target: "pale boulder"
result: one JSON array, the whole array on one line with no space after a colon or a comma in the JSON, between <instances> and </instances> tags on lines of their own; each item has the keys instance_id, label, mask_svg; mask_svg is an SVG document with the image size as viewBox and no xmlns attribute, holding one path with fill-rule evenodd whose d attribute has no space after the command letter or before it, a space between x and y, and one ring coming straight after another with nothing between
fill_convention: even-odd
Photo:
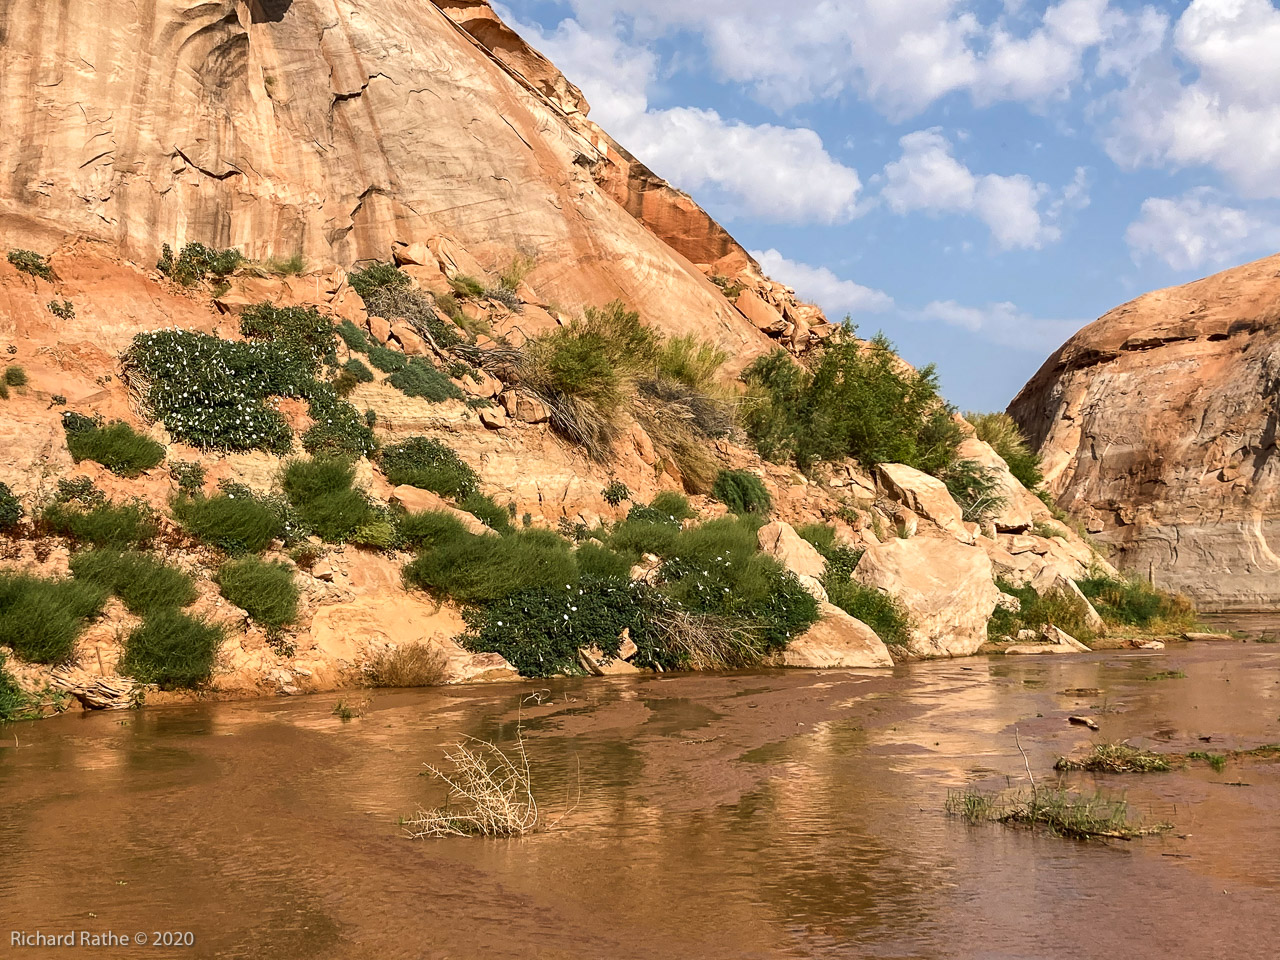
<instances>
[{"instance_id":1,"label":"pale boulder","mask_svg":"<svg viewBox=\"0 0 1280 960\"><path fill-rule=\"evenodd\" d=\"M787 569L798 576L806 576L821 579L825 573L826 561L813 545L801 537L788 523L775 521L760 528L757 535L761 551L775 558Z\"/></svg>"},{"instance_id":2,"label":"pale boulder","mask_svg":"<svg viewBox=\"0 0 1280 960\"><path fill-rule=\"evenodd\" d=\"M1000 592L993 581L991 563L982 549L946 539L917 538L893 540L868 548L854 572L853 579L897 598L911 617L908 650L919 657L969 656L987 641L987 624L996 606Z\"/></svg>"},{"instance_id":3,"label":"pale boulder","mask_svg":"<svg viewBox=\"0 0 1280 960\"><path fill-rule=\"evenodd\" d=\"M822 603L820 607L821 619L801 636L792 640L782 655L785 666L797 668L820 668L893 667L893 661L886 646L870 627L830 603Z\"/></svg>"},{"instance_id":4,"label":"pale boulder","mask_svg":"<svg viewBox=\"0 0 1280 960\"><path fill-rule=\"evenodd\" d=\"M884 492L916 514L929 520L945 531L964 543L973 543L974 535L966 529L962 511L941 481L923 472L902 464L880 464L877 468L877 477Z\"/></svg>"},{"instance_id":5,"label":"pale boulder","mask_svg":"<svg viewBox=\"0 0 1280 960\"><path fill-rule=\"evenodd\" d=\"M1033 502L1040 503L1010 471L1007 464L988 443L974 438L969 438L962 442L957 449L957 459L975 461L987 469L995 484L994 495L1003 500L1001 508L990 518L999 532L1021 532L1030 529L1034 521Z\"/></svg>"}]
</instances>

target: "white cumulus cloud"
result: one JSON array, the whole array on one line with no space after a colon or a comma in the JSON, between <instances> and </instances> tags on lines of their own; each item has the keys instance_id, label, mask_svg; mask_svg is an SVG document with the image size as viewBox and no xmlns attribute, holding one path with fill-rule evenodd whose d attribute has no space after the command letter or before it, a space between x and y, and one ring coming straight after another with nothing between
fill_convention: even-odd
<instances>
[{"instance_id":1,"label":"white cumulus cloud","mask_svg":"<svg viewBox=\"0 0 1280 960\"><path fill-rule=\"evenodd\" d=\"M1142 205L1140 216L1128 228L1125 236L1136 261L1150 256L1159 259L1175 270L1191 270L1239 263L1255 255L1269 254L1280 250L1280 224L1273 219L1265 220L1245 210L1219 203L1213 191L1202 188L1174 198L1148 198Z\"/></svg>"},{"instance_id":2,"label":"white cumulus cloud","mask_svg":"<svg viewBox=\"0 0 1280 960\"><path fill-rule=\"evenodd\" d=\"M763 251L752 251L751 255L758 261L767 275L794 288L801 299L819 305L834 320L845 314L855 315L868 312L880 312L890 309L894 302L888 294L841 278L827 267L816 267L789 259L774 248Z\"/></svg>"},{"instance_id":3,"label":"white cumulus cloud","mask_svg":"<svg viewBox=\"0 0 1280 960\"><path fill-rule=\"evenodd\" d=\"M927 322L939 322L964 329L1001 345L1041 354L1054 350L1087 322L1082 320L1061 320L1036 318L1009 302L990 303L979 307L963 305L953 300L931 302L916 314L915 319Z\"/></svg>"}]
</instances>

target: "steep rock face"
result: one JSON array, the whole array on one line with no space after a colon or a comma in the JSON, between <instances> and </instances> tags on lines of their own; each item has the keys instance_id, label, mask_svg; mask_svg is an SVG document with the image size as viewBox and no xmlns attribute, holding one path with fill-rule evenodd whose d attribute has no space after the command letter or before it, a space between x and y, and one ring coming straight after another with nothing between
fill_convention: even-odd
<instances>
[{"instance_id":1,"label":"steep rock face","mask_svg":"<svg viewBox=\"0 0 1280 960\"><path fill-rule=\"evenodd\" d=\"M521 255L534 256L538 265L528 281L544 301L576 306L622 298L669 334L695 332L731 351L742 364L771 344L695 265L752 274L752 283L773 291L743 250L693 202L653 176L589 120L581 93L479 2L391 0L370 5L341 0L67 0L31 13L0 3L0 98L6 104L5 137L0 138L0 245L56 247L70 234L104 240L125 257L153 263L161 244L196 240L261 258L302 254L315 263L345 265L421 245L452 243L483 268L494 272ZM803 313L785 288L777 289L782 312ZM807 342L814 317L798 333L792 320L789 340Z\"/></svg>"},{"instance_id":2,"label":"steep rock face","mask_svg":"<svg viewBox=\"0 0 1280 960\"><path fill-rule=\"evenodd\" d=\"M1120 565L1193 598L1204 611L1270 609L1280 598L1280 466L1276 446L1280 396L1280 256L1274 256L1180 287L1150 293L1114 310L1075 335L1049 359L1008 408L1043 453L1047 480L1062 506L1080 518L1098 539L1113 546Z\"/></svg>"}]
</instances>

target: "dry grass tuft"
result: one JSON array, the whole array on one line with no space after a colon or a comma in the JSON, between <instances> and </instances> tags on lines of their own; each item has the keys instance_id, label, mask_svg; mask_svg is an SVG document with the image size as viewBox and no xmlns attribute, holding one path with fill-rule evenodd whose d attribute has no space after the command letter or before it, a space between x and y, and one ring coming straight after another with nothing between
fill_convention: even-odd
<instances>
[{"instance_id":1,"label":"dry grass tuft","mask_svg":"<svg viewBox=\"0 0 1280 960\"><path fill-rule=\"evenodd\" d=\"M1103 743L1094 745L1093 752L1082 760L1075 760L1061 756L1055 764L1054 769L1061 771L1077 770L1106 773L1139 773L1168 771L1172 767L1169 758L1163 755L1133 747L1123 743Z\"/></svg>"},{"instance_id":2,"label":"dry grass tuft","mask_svg":"<svg viewBox=\"0 0 1280 960\"><path fill-rule=\"evenodd\" d=\"M417 643L382 651L365 667L366 679L370 686L386 688L402 688L436 686L444 684L446 677L446 660L440 650Z\"/></svg>"}]
</instances>

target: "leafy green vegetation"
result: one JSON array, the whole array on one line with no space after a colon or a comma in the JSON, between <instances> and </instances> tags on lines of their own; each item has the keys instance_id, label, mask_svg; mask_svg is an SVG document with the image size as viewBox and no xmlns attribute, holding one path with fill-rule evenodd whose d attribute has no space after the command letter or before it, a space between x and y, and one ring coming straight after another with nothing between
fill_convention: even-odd
<instances>
[{"instance_id":1,"label":"leafy green vegetation","mask_svg":"<svg viewBox=\"0 0 1280 960\"><path fill-rule=\"evenodd\" d=\"M1005 413L982 413L973 411L964 413L964 419L973 426L978 439L988 443L1007 464L1011 473L1029 490L1036 490L1043 481L1040 456L1032 450L1029 443L1012 417Z\"/></svg>"},{"instance_id":2,"label":"leafy green vegetation","mask_svg":"<svg viewBox=\"0 0 1280 960\"><path fill-rule=\"evenodd\" d=\"M1016 638L1018 630L1027 629L1038 631L1048 625L1056 626L1077 640L1086 641L1096 638L1096 632L1089 624L1088 611L1079 597L1063 590L1051 591L1042 596L1030 585L1017 587L1002 578L995 581L1001 591L1017 598L1021 608L1017 613L997 606L988 625L988 638L994 641L1006 636Z\"/></svg>"},{"instance_id":3,"label":"leafy green vegetation","mask_svg":"<svg viewBox=\"0 0 1280 960\"><path fill-rule=\"evenodd\" d=\"M412 279L393 264L385 262L375 262L365 267L348 274L348 283L362 299L367 300L375 290L390 287L408 287Z\"/></svg>"},{"instance_id":4,"label":"leafy green vegetation","mask_svg":"<svg viewBox=\"0 0 1280 960\"><path fill-rule=\"evenodd\" d=\"M293 460L286 465L282 478L282 487L286 496L307 528L327 542L340 543L350 540L358 529L374 520L374 511L366 495L353 487L355 467L346 460L317 458L310 460Z\"/></svg>"},{"instance_id":5,"label":"leafy green vegetation","mask_svg":"<svg viewBox=\"0 0 1280 960\"><path fill-rule=\"evenodd\" d=\"M174 515L185 528L199 540L233 554L261 552L276 539L286 537L286 524L278 506L245 490L234 490L211 497L179 497L173 504Z\"/></svg>"},{"instance_id":6,"label":"leafy green vegetation","mask_svg":"<svg viewBox=\"0 0 1280 960\"><path fill-rule=\"evenodd\" d=\"M74 554L70 560L71 571L76 580L91 584L119 597L131 612L144 615L158 609L186 607L199 597L192 577L148 554L135 551L124 552L108 549L95 549Z\"/></svg>"},{"instance_id":7,"label":"leafy green vegetation","mask_svg":"<svg viewBox=\"0 0 1280 960\"><path fill-rule=\"evenodd\" d=\"M236 249L216 250L195 241L184 245L176 258L170 244L164 244L156 267L163 275L184 286L194 286L210 276L221 279L231 274L244 263L244 256Z\"/></svg>"},{"instance_id":8,"label":"leafy green vegetation","mask_svg":"<svg viewBox=\"0 0 1280 960\"><path fill-rule=\"evenodd\" d=\"M51 282L56 279L54 272L43 256L33 251L22 249L9 250L7 257L8 262L21 272Z\"/></svg>"},{"instance_id":9,"label":"leafy green vegetation","mask_svg":"<svg viewBox=\"0 0 1280 960\"><path fill-rule=\"evenodd\" d=\"M290 307L278 307L268 303L261 303L245 308L240 317L240 333L247 338L274 342L292 354L307 358L314 373L322 363L336 364L337 331L330 320L322 315L313 307L294 306Z\"/></svg>"},{"instance_id":10,"label":"leafy green vegetation","mask_svg":"<svg viewBox=\"0 0 1280 960\"><path fill-rule=\"evenodd\" d=\"M20 502L6 483L0 482L0 531L5 531L13 528L22 520L24 513Z\"/></svg>"},{"instance_id":11,"label":"leafy green vegetation","mask_svg":"<svg viewBox=\"0 0 1280 960\"><path fill-rule=\"evenodd\" d=\"M427 361L421 358L414 358L402 369L388 377L388 382L407 396L423 398L434 403L464 399L464 393L447 375L437 370Z\"/></svg>"},{"instance_id":12,"label":"leafy green vegetation","mask_svg":"<svg viewBox=\"0 0 1280 960\"><path fill-rule=\"evenodd\" d=\"M577 567L568 543L554 534L530 530L503 537L469 534L458 539L444 540L418 556L405 570L405 580L412 585L444 595L466 604L489 604L516 593L566 590L577 580Z\"/></svg>"},{"instance_id":13,"label":"leafy green vegetation","mask_svg":"<svg viewBox=\"0 0 1280 960\"><path fill-rule=\"evenodd\" d=\"M767 515L772 508L772 499L761 479L745 470L721 470L716 479L710 495L725 504L731 512L739 515L752 514Z\"/></svg>"},{"instance_id":14,"label":"leafy green vegetation","mask_svg":"<svg viewBox=\"0 0 1280 960\"><path fill-rule=\"evenodd\" d=\"M948 795L946 807L949 814L963 817L972 822L994 821L1004 823L1046 827L1053 835L1082 840L1103 838L1132 839L1170 829L1169 824L1157 824L1145 827L1131 819L1127 802L1120 798L1110 797L1098 792L1092 795L1077 794L1060 787L1041 788L1023 794L1010 796L984 793L973 788Z\"/></svg>"},{"instance_id":15,"label":"leafy green vegetation","mask_svg":"<svg viewBox=\"0 0 1280 960\"><path fill-rule=\"evenodd\" d=\"M1155 674L1147 676L1143 679L1149 682L1173 679L1185 679L1187 675L1183 670L1167 670L1158 672Z\"/></svg>"},{"instance_id":16,"label":"leafy green vegetation","mask_svg":"<svg viewBox=\"0 0 1280 960\"><path fill-rule=\"evenodd\" d=\"M995 470L986 467L976 460L966 459L955 461L943 470L940 476L952 498L961 509L964 520L981 523L998 514L1007 505L1007 498L999 492L999 477Z\"/></svg>"},{"instance_id":17,"label":"leafy green vegetation","mask_svg":"<svg viewBox=\"0 0 1280 960\"><path fill-rule=\"evenodd\" d=\"M362 353L367 353L371 346L369 339L365 332L361 330L350 320L344 319L337 327L337 334L351 351Z\"/></svg>"},{"instance_id":18,"label":"leafy green vegetation","mask_svg":"<svg viewBox=\"0 0 1280 960\"><path fill-rule=\"evenodd\" d=\"M410 485L431 491L445 497L462 500L479 490L479 476L448 447L439 441L424 437L414 437L384 448L379 455L379 465L389 481L394 485Z\"/></svg>"},{"instance_id":19,"label":"leafy green vegetation","mask_svg":"<svg viewBox=\"0 0 1280 960\"><path fill-rule=\"evenodd\" d=\"M69 300L64 299L62 300L51 300L47 306L50 312L59 319L68 320L74 319L76 314L73 303Z\"/></svg>"},{"instance_id":20,"label":"leafy green vegetation","mask_svg":"<svg viewBox=\"0 0 1280 960\"><path fill-rule=\"evenodd\" d=\"M352 358L343 365L343 372L347 374L353 379L355 383L371 383L375 381L375 376L371 369L360 360L356 358Z\"/></svg>"},{"instance_id":21,"label":"leafy green vegetation","mask_svg":"<svg viewBox=\"0 0 1280 960\"><path fill-rule=\"evenodd\" d=\"M315 456L357 458L371 454L376 448L376 439L367 418L359 413L356 408L340 397L331 385L317 383L310 387L308 397L310 406L309 413L314 423L302 436L302 445L307 452Z\"/></svg>"},{"instance_id":22,"label":"leafy green vegetation","mask_svg":"<svg viewBox=\"0 0 1280 960\"><path fill-rule=\"evenodd\" d=\"M398 540L405 548L416 551L433 548L451 540L461 539L470 534L462 521L452 514L441 511L425 511L417 513L406 513L398 518L397 527Z\"/></svg>"},{"instance_id":23,"label":"leafy green vegetation","mask_svg":"<svg viewBox=\"0 0 1280 960\"><path fill-rule=\"evenodd\" d=\"M150 508L139 502L115 504L105 502L83 503L57 500L44 508L40 518L40 525L45 532L65 537L75 543L118 549L147 545L156 535L159 527Z\"/></svg>"},{"instance_id":24,"label":"leafy green vegetation","mask_svg":"<svg viewBox=\"0 0 1280 960\"><path fill-rule=\"evenodd\" d=\"M939 396L936 370L930 365L913 372L903 363L883 333L864 343L855 339L855 329L847 320L841 333L830 338L807 370L781 350L757 360L744 375L756 401L745 410L745 428L764 458L779 462L792 459L805 471L818 462L852 457L868 468L882 462L900 462L936 475L952 462L961 436L951 408Z\"/></svg>"},{"instance_id":25,"label":"leafy green vegetation","mask_svg":"<svg viewBox=\"0 0 1280 960\"><path fill-rule=\"evenodd\" d=\"M648 505L636 503L631 507L626 518L628 522L647 522L667 524L678 529L684 520L693 519L696 515L686 496L672 491L663 491L658 493Z\"/></svg>"},{"instance_id":26,"label":"leafy green vegetation","mask_svg":"<svg viewBox=\"0 0 1280 960\"><path fill-rule=\"evenodd\" d=\"M180 461L170 461L169 468L171 477L177 484L180 491L189 495L199 494L203 489L206 477L204 467L197 461Z\"/></svg>"},{"instance_id":27,"label":"leafy green vegetation","mask_svg":"<svg viewBox=\"0 0 1280 960\"><path fill-rule=\"evenodd\" d=\"M272 633L294 623L297 617L299 596L292 569L286 564L279 562L265 562L253 555L226 562L219 570L217 580L222 596L231 603L245 610L252 619L260 623Z\"/></svg>"},{"instance_id":28,"label":"leafy green vegetation","mask_svg":"<svg viewBox=\"0 0 1280 960\"><path fill-rule=\"evenodd\" d=\"M152 612L127 637L119 667L121 672L143 683L156 685L166 690L195 688L207 682L211 676L217 652L224 638L222 628L169 607Z\"/></svg>"},{"instance_id":29,"label":"leafy green vegetation","mask_svg":"<svg viewBox=\"0 0 1280 960\"><path fill-rule=\"evenodd\" d=\"M104 426L86 418L64 413L63 421L68 449L76 463L88 459L99 463L118 475L131 478L157 466L165 459L165 449L163 445L135 431L126 423L118 420Z\"/></svg>"},{"instance_id":30,"label":"leafy green vegetation","mask_svg":"<svg viewBox=\"0 0 1280 960\"><path fill-rule=\"evenodd\" d=\"M402 371L408 366L409 360L404 354L376 344L371 346L368 352L369 361L376 369L389 374Z\"/></svg>"},{"instance_id":31,"label":"leafy green vegetation","mask_svg":"<svg viewBox=\"0 0 1280 960\"><path fill-rule=\"evenodd\" d=\"M1079 770L1093 772L1118 774L1129 773L1163 772L1171 769L1170 759L1163 755L1133 747L1123 742L1094 744L1091 754L1081 760L1059 757L1054 766L1054 770L1065 771Z\"/></svg>"},{"instance_id":32,"label":"leafy green vegetation","mask_svg":"<svg viewBox=\"0 0 1280 960\"><path fill-rule=\"evenodd\" d=\"M28 376L24 368L18 365L8 365L5 369L3 375L4 384L10 387L22 387L28 384Z\"/></svg>"},{"instance_id":33,"label":"leafy green vegetation","mask_svg":"<svg viewBox=\"0 0 1280 960\"><path fill-rule=\"evenodd\" d=\"M601 495L605 502L614 507L620 506L623 502L631 499L631 493L627 486L619 480L613 479L601 490Z\"/></svg>"},{"instance_id":34,"label":"leafy green vegetation","mask_svg":"<svg viewBox=\"0 0 1280 960\"><path fill-rule=\"evenodd\" d=\"M1214 771L1220 773L1225 769L1227 758L1225 755L1204 751L1192 751L1187 754L1188 760L1202 760L1210 765Z\"/></svg>"},{"instance_id":35,"label":"leafy green vegetation","mask_svg":"<svg viewBox=\"0 0 1280 960\"><path fill-rule=\"evenodd\" d=\"M84 628L87 619L99 613L107 595L100 587L74 580L47 580L24 574L0 573L0 646L8 646L18 658L31 663L62 664L71 657L75 642Z\"/></svg>"},{"instance_id":36,"label":"leafy green vegetation","mask_svg":"<svg viewBox=\"0 0 1280 960\"><path fill-rule=\"evenodd\" d=\"M1193 629L1196 621L1195 609L1187 598L1162 591L1145 581L1137 579L1120 579L1104 575L1093 575L1078 583L1081 590L1108 624L1154 632L1177 633Z\"/></svg>"},{"instance_id":37,"label":"leafy green vegetation","mask_svg":"<svg viewBox=\"0 0 1280 960\"><path fill-rule=\"evenodd\" d=\"M21 687L7 669L3 652L0 652L0 723L23 719L26 715L29 708L29 698Z\"/></svg>"}]
</instances>

